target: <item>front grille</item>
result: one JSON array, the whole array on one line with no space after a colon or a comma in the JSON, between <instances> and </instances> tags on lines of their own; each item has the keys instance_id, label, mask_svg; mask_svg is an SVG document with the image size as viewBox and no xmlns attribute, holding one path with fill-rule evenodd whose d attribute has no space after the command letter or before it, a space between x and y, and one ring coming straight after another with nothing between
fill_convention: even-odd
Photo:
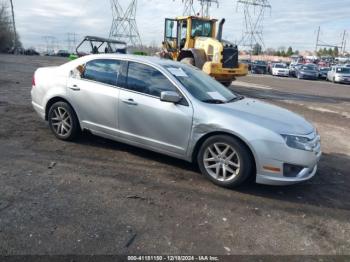
<instances>
[{"instance_id":1,"label":"front grille","mask_svg":"<svg viewBox=\"0 0 350 262\"><path fill-rule=\"evenodd\" d=\"M223 64L223 68L237 68L239 67L238 58L238 48L233 46L228 46L223 48L223 58L222 62Z\"/></svg>"}]
</instances>

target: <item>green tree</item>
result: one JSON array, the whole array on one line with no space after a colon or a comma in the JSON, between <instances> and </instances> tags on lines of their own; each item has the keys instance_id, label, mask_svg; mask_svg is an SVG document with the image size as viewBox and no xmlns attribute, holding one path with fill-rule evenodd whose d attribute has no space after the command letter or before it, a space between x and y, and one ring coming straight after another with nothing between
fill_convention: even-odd
<instances>
[{"instance_id":1,"label":"green tree","mask_svg":"<svg viewBox=\"0 0 350 262\"><path fill-rule=\"evenodd\" d=\"M287 51L286 55L288 56L292 56L293 54L293 50L291 46L290 46Z\"/></svg>"},{"instance_id":2,"label":"green tree","mask_svg":"<svg viewBox=\"0 0 350 262\"><path fill-rule=\"evenodd\" d=\"M333 56L333 49L331 48L329 48L327 52L328 55Z\"/></svg>"},{"instance_id":3,"label":"green tree","mask_svg":"<svg viewBox=\"0 0 350 262\"><path fill-rule=\"evenodd\" d=\"M14 36L12 25L12 21L11 21L7 6L6 7L5 3L0 1L0 52L6 52L10 50L13 46ZM20 44L19 39L16 43L17 47L21 47L21 42Z\"/></svg>"},{"instance_id":4,"label":"green tree","mask_svg":"<svg viewBox=\"0 0 350 262\"><path fill-rule=\"evenodd\" d=\"M336 58L339 54L339 50L338 47L335 47L333 53L333 54Z\"/></svg>"},{"instance_id":5,"label":"green tree","mask_svg":"<svg viewBox=\"0 0 350 262\"><path fill-rule=\"evenodd\" d=\"M262 52L262 46L258 43L256 43L253 48L253 55L260 55Z\"/></svg>"}]
</instances>

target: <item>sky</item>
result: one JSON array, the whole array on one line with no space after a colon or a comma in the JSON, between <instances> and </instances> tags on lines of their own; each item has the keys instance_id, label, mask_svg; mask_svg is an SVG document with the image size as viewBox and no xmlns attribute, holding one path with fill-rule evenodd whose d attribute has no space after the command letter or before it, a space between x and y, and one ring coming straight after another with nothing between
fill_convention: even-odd
<instances>
[{"instance_id":1,"label":"sky","mask_svg":"<svg viewBox=\"0 0 350 262\"><path fill-rule=\"evenodd\" d=\"M350 0L270 0L272 10L266 12L264 23L264 38L265 46L275 48L292 46L294 50L315 50L318 25L321 26L320 38L323 43L340 45L343 31L348 30L348 50L350 50ZM67 45L67 33L76 33L78 41L86 35L94 35L108 37L112 21L110 0L13 0L17 27L22 42L25 47L45 47L44 36L54 36L59 40L60 48L64 49ZM154 44L161 45L164 28L164 19L182 15L183 7L181 0L138 0L137 23L143 44ZM238 43L241 39L244 26L244 20L243 9L237 5L237 0L220 0L219 9L215 5L211 9L211 16L219 19L226 18L223 36L227 40ZM123 8L127 6L128 0L119 0ZM196 9L201 9L197 5Z\"/></svg>"}]
</instances>

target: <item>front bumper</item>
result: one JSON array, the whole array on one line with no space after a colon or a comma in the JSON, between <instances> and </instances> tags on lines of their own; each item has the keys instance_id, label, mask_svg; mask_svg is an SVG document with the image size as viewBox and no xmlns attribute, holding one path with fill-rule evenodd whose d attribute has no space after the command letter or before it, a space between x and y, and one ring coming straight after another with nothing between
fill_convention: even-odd
<instances>
[{"instance_id":1,"label":"front bumper","mask_svg":"<svg viewBox=\"0 0 350 262\"><path fill-rule=\"evenodd\" d=\"M317 143L313 151L307 151L290 148L286 144L274 143L265 143L261 141L257 141L254 147L259 150L258 155L260 156L257 162L257 170L256 183L260 184L281 186L286 185L290 185L306 181L314 177L317 172L318 164L322 155L320 142ZM284 168L285 164L294 165L300 167L300 171L291 177L286 175ZM274 167L274 170L269 169L266 167Z\"/></svg>"},{"instance_id":2,"label":"front bumper","mask_svg":"<svg viewBox=\"0 0 350 262\"><path fill-rule=\"evenodd\" d=\"M291 74L289 72L285 72L281 71L282 72L276 72L272 75L277 76L288 76Z\"/></svg>"},{"instance_id":3,"label":"front bumper","mask_svg":"<svg viewBox=\"0 0 350 262\"><path fill-rule=\"evenodd\" d=\"M245 76L248 74L248 66L244 64L239 64L239 68L223 68L221 64L210 62L206 62L203 67L202 69L204 72L218 80L228 81L231 80L231 81L235 79L236 77Z\"/></svg>"},{"instance_id":4,"label":"front bumper","mask_svg":"<svg viewBox=\"0 0 350 262\"><path fill-rule=\"evenodd\" d=\"M299 76L300 79L304 79L317 80L318 78L318 76L313 75L309 75L301 74Z\"/></svg>"},{"instance_id":5,"label":"front bumper","mask_svg":"<svg viewBox=\"0 0 350 262\"><path fill-rule=\"evenodd\" d=\"M344 78L336 77L335 80L335 82L341 83L348 84L350 83L350 78Z\"/></svg>"}]
</instances>

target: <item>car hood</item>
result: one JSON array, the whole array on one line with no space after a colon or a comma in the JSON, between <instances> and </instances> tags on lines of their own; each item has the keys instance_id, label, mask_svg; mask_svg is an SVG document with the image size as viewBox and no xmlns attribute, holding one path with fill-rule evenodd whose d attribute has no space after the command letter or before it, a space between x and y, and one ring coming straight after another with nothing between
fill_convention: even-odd
<instances>
[{"instance_id":1,"label":"car hood","mask_svg":"<svg viewBox=\"0 0 350 262\"><path fill-rule=\"evenodd\" d=\"M285 109L266 103L257 100L245 98L245 99L235 102L219 105L229 114L258 125L273 131L279 134L283 134L306 135L311 133L314 131L314 127L307 121L302 117Z\"/></svg>"},{"instance_id":2,"label":"car hood","mask_svg":"<svg viewBox=\"0 0 350 262\"><path fill-rule=\"evenodd\" d=\"M301 73L310 74L315 74L319 72L312 70L311 70L300 70Z\"/></svg>"}]
</instances>

